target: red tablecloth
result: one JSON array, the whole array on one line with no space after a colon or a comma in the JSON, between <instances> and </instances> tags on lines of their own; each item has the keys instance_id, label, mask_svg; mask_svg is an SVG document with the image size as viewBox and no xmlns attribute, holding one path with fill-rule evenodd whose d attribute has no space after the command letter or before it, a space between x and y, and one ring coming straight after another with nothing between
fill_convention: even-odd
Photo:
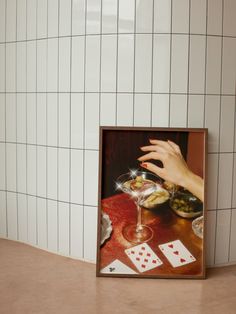
<instances>
[{"instance_id":1,"label":"red tablecloth","mask_svg":"<svg viewBox=\"0 0 236 314\"><path fill-rule=\"evenodd\" d=\"M154 269L145 272L139 275L197 275L202 276L202 270L203 259L202 252L202 240L193 233L192 228L192 219L185 219L178 216L172 211L167 203L164 207L153 210L142 209L142 222L152 228L154 232L154 237L147 243L162 261L163 265ZM137 272L138 272L136 268L129 259L125 253L124 250L135 245L125 240L122 234L122 228L128 224L136 223L137 217L137 211L134 203L127 194L122 193L102 200L102 210L109 215L112 222L113 230L111 236L102 246L100 252L100 270L116 259L118 259ZM179 239L193 255L196 259L195 262L179 267L173 268L169 262L162 253L159 248L158 245L173 241Z\"/></svg>"}]
</instances>

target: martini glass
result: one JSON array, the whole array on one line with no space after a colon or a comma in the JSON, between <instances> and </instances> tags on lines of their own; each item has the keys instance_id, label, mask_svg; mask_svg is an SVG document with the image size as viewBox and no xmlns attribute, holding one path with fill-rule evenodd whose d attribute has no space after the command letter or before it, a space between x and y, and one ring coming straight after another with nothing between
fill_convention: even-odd
<instances>
[{"instance_id":1,"label":"martini glass","mask_svg":"<svg viewBox=\"0 0 236 314\"><path fill-rule=\"evenodd\" d=\"M158 177L153 174L148 172L138 171L132 171L118 177L116 185L117 185L117 189L121 190L125 193L131 196L136 206L137 212L137 220L136 224L130 224L125 226L122 231L124 238L128 241L136 244L140 243L147 242L152 239L153 235L153 230L149 226L142 224L142 205L149 196L154 192L158 190L160 185L160 181ZM135 180L139 180L141 184L135 184Z\"/></svg>"}]
</instances>

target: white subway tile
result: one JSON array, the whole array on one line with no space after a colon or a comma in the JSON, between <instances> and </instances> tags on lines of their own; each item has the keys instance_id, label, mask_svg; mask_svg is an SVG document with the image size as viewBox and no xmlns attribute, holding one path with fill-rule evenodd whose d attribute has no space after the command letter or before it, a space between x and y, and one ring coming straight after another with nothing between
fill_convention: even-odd
<instances>
[{"instance_id":1,"label":"white subway tile","mask_svg":"<svg viewBox=\"0 0 236 314\"><path fill-rule=\"evenodd\" d=\"M36 42L34 41L31 41L27 42L27 92L36 92Z\"/></svg>"},{"instance_id":2,"label":"white subway tile","mask_svg":"<svg viewBox=\"0 0 236 314\"><path fill-rule=\"evenodd\" d=\"M6 184L5 180L6 172L5 155L6 146L5 143L0 143L0 190L4 190L6 189L6 185L4 184Z\"/></svg>"},{"instance_id":3,"label":"white subway tile","mask_svg":"<svg viewBox=\"0 0 236 314\"><path fill-rule=\"evenodd\" d=\"M228 262L229 250L229 243L230 223L230 217L231 211L229 210L221 210L217 211L217 219L216 236L215 257L215 264L223 264Z\"/></svg>"},{"instance_id":4,"label":"white subway tile","mask_svg":"<svg viewBox=\"0 0 236 314\"><path fill-rule=\"evenodd\" d=\"M137 126L150 126L151 120L151 95L149 94L135 94L134 103L134 125Z\"/></svg>"},{"instance_id":5,"label":"white subway tile","mask_svg":"<svg viewBox=\"0 0 236 314\"><path fill-rule=\"evenodd\" d=\"M116 33L117 31L117 10L118 0L112 0L114 1L107 0L103 0L102 3L102 33Z\"/></svg>"},{"instance_id":6,"label":"white subway tile","mask_svg":"<svg viewBox=\"0 0 236 314\"><path fill-rule=\"evenodd\" d=\"M172 48L171 75L171 91L175 93L185 93L187 92L188 70L188 36L178 35L173 35L172 38Z\"/></svg>"},{"instance_id":7,"label":"white subway tile","mask_svg":"<svg viewBox=\"0 0 236 314\"><path fill-rule=\"evenodd\" d=\"M17 0L17 30L16 28L17 34L17 40L25 40L26 38L26 21L27 4L27 0Z\"/></svg>"},{"instance_id":8,"label":"white subway tile","mask_svg":"<svg viewBox=\"0 0 236 314\"><path fill-rule=\"evenodd\" d=\"M70 97L69 93L62 93L64 94L59 94L59 141L59 146L65 147L69 147L70 141Z\"/></svg>"},{"instance_id":9,"label":"white subway tile","mask_svg":"<svg viewBox=\"0 0 236 314\"><path fill-rule=\"evenodd\" d=\"M16 71L17 83L16 81L17 91L20 92L26 92L26 61L27 63L26 54L26 42L17 42L17 58L16 65L17 67Z\"/></svg>"},{"instance_id":10,"label":"white subway tile","mask_svg":"<svg viewBox=\"0 0 236 314\"><path fill-rule=\"evenodd\" d=\"M102 36L102 41L101 62L101 91L104 92L115 92L116 88L116 73L117 45L117 40L116 35L106 35Z\"/></svg>"},{"instance_id":11,"label":"white subway tile","mask_svg":"<svg viewBox=\"0 0 236 314\"><path fill-rule=\"evenodd\" d=\"M48 0L48 37L54 37L58 36L58 18L59 20L58 14L59 0Z\"/></svg>"},{"instance_id":12,"label":"white subway tile","mask_svg":"<svg viewBox=\"0 0 236 314\"><path fill-rule=\"evenodd\" d=\"M38 40L37 43L37 92L46 92L46 91L47 85L46 87L47 82L46 77L47 79L47 40L43 40L45 39L41 40Z\"/></svg>"},{"instance_id":13,"label":"white subway tile","mask_svg":"<svg viewBox=\"0 0 236 314\"><path fill-rule=\"evenodd\" d=\"M6 222L7 220L6 215L7 217L6 208L6 192L0 191L0 233L1 237L7 237L7 224Z\"/></svg>"},{"instance_id":14,"label":"white subway tile","mask_svg":"<svg viewBox=\"0 0 236 314\"><path fill-rule=\"evenodd\" d=\"M8 143L7 145L6 143L6 179L7 177L6 184L7 182L6 186L7 190L12 191L16 191L16 146L17 145Z\"/></svg>"},{"instance_id":15,"label":"white subway tile","mask_svg":"<svg viewBox=\"0 0 236 314\"><path fill-rule=\"evenodd\" d=\"M98 195L98 159L99 155L97 151L85 151L84 168L84 204L89 205L97 205Z\"/></svg>"},{"instance_id":16,"label":"white subway tile","mask_svg":"<svg viewBox=\"0 0 236 314\"><path fill-rule=\"evenodd\" d=\"M170 74L170 35L162 35L164 34L159 35L155 34L154 37L153 58L153 92L169 92Z\"/></svg>"},{"instance_id":17,"label":"white subway tile","mask_svg":"<svg viewBox=\"0 0 236 314\"><path fill-rule=\"evenodd\" d=\"M9 92L15 92L16 90L16 43L8 43L10 44L6 44L6 84L6 91Z\"/></svg>"},{"instance_id":18,"label":"white subway tile","mask_svg":"<svg viewBox=\"0 0 236 314\"><path fill-rule=\"evenodd\" d=\"M26 114L26 94L24 93L20 93L16 95L17 99L17 108L16 106L17 114L17 142L22 143L26 143L26 127L27 123Z\"/></svg>"},{"instance_id":19,"label":"white subway tile","mask_svg":"<svg viewBox=\"0 0 236 314\"><path fill-rule=\"evenodd\" d=\"M6 5L6 41L15 41L16 39L16 0L7 0Z\"/></svg>"},{"instance_id":20,"label":"white subway tile","mask_svg":"<svg viewBox=\"0 0 236 314\"><path fill-rule=\"evenodd\" d=\"M58 96L59 95L55 94L48 93L47 96L47 145L52 146L57 146L58 138L58 132L57 134L58 126Z\"/></svg>"},{"instance_id":21,"label":"white subway tile","mask_svg":"<svg viewBox=\"0 0 236 314\"><path fill-rule=\"evenodd\" d=\"M152 63L152 35L150 34L136 34L135 47L135 91L138 92L150 92L151 90L151 85Z\"/></svg>"},{"instance_id":22,"label":"white subway tile","mask_svg":"<svg viewBox=\"0 0 236 314\"><path fill-rule=\"evenodd\" d=\"M150 33L152 32L153 14L153 0L141 0L137 2L136 3L136 32L139 33Z\"/></svg>"},{"instance_id":23,"label":"white subway tile","mask_svg":"<svg viewBox=\"0 0 236 314\"><path fill-rule=\"evenodd\" d=\"M219 159L219 168L218 189L218 208L221 209L227 208L231 208L232 188L232 182L233 162L233 154L229 153L227 154L220 154Z\"/></svg>"},{"instance_id":24,"label":"white subway tile","mask_svg":"<svg viewBox=\"0 0 236 314\"><path fill-rule=\"evenodd\" d=\"M190 33L193 34L205 34L206 30L206 6L207 0L191 0L191 4L190 23Z\"/></svg>"},{"instance_id":25,"label":"white subway tile","mask_svg":"<svg viewBox=\"0 0 236 314\"><path fill-rule=\"evenodd\" d=\"M98 34L100 33L100 29L101 7L101 0L87 0L87 8L86 23L87 21L86 29L86 33L89 34Z\"/></svg>"},{"instance_id":26,"label":"white subway tile","mask_svg":"<svg viewBox=\"0 0 236 314\"><path fill-rule=\"evenodd\" d=\"M70 174L69 170L70 166L70 154L69 149L59 149L58 154L59 152L58 161L58 198L60 201L64 201L69 202L69 188Z\"/></svg>"},{"instance_id":27,"label":"white subway tile","mask_svg":"<svg viewBox=\"0 0 236 314\"><path fill-rule=\"evenodd\" d=\"M48 235L48 249L51 251L56 252L58 247L58 219L57 202L55 201L48 200L47 202L48 220L48 231L47 229Z\"/></svg>"},{"instance_id":28,"label":"white subway tile","mask_svg":"<svg viewBox=\"0 0 236 314\"><path fill-rule=\"evenodd\" d=\"M175 33L188 33L189 31L189 0L172 0L172 32Z\"/></svg>"},{"instance_id":29,"label":"white subway tile","mask_svg":"<svg viewBox=\"0 0 236 314\"><path fill-rule=\"evenodd\" d=\"M5 7L6 1L4 0L0 0L0 42L5 42L5 33L6 19L5 21L6 17L5 13L6 9Z\"/></svg>"},{"instance_id":30,"label":"white subway tile","mask_svg":"<svg viewBox=\"0 0 236 314\"><path fill-rule=\"evenodd\" d=\"M85 122L84 120L85 126L85 148L88 149L98 149L99 143L99 94L95 93L91 94L87 94L85 98Z\"/></svg>"},{"instance_id":31,"label":"white subway tile","mask_svg":"<svg viewBox=\"0 0 236 314\"><path fill-rule=\"evenodd\" d=\"M209 152L216 152L218 151L219 141L219 133L220 113L220 97L218 96L206 96L205 111L205 127L208 128L208 148ZM214 115L212 114L214 111Z\"/></svg>"},{"instance_id":32,"label":"white subway tile","mask_svg":"<svg viewBox=\"0 0 236 314\"><path fill-rule=\"evenodd\" d=\"M170 102L170 126L173 127L186 127L187 123L187 96L185 95L171 95Z\"/></svg>"},{"instance_id":33,"label":"white subway tile","mask_svg":"<svg viewBox=\"0 0 236 314\"><path fill-rule=\"evenodd\" d=\"M5 92L5 67L6 63L5 56L5 44L0 44L0 92Z\"/></svg>"},{"instance_id":34,"label":"white subway tile","mask_svg":"<svg viewBox=\"0 0 236 314\"><path fill-rule=\"evenodd\" d=\"M156 33L160 32L161 33L168 33L172 30L170 29L171 25L171 0L155 0L154 3L154 32Z\"/></svg>"},{"instance_id":35,"label":"white subway tile","mask_svg":"<svg viewBox=\"0 0 236 314\"><path fill-rule=\"evenodd\" d=\"M38 146L37 149L37 196L46 197L46 190L47 184L46 186L47 180L47 168L46 161L47 163L46 147Z\"/></svg>"},{"instance_id":36,"label":"white subway tile","mask_svg":"<svg viewBox=\"0 0 236 314\"><path fill-rule=\"evenodd\" d=\"M84 167L83 160L83 151L81 150L71 150L71 171L70 176L71 180L70 184L71 188L71 199L70 199L72 203L82 204L83 202L83 191L84 187L83 186L83 171Z\"/></svg>"},{"instance_id":37,"label":"white subway tile","mask_svg":"<svg viewBox=\"0 0 236 314\"><path fill-rule=\"evenodd\" d=\"M222 33L222 0L208 0L208 8L207 17L208 15L207 22L207 33L213 35L221 35Z\"/></svg>"},{"instance_id":38,"label":"white subway tile","mask_svg":"<svg viewBox=\"0 0 236 314\"><path fill-rule=\"evenodd\" d=\"M72 8L73 6L72 15L72 34L75 35L84 35L85 33L85 23L86 23L85 19L86 1L87 0L72 0Z\"/></svg>"},{"instance_id":39,"label":"white subway tile","mask_svg":"<svg viewBox=\"0 0 236 314\"><path fill-rule=\"evenodd\" d=\"M6 125L5 116L5 96L6 98L5 94L0 94L0 141L5 141L5 123Z\"/></svg>"},{"instance_id":40,"label":"white subway tile","mask_svg":"<svg viewBox=\"0 0 236 314\"><path fill-rule=\"evenodd\" d=\"M27 194L34 195L36 195L36 184L37 162L37 158L36 147L34 146L28 145L27 148Z\"/></svg>"},{"instance_id":41,"label":"white subway tile","mask_svg":"<svg viewBox=\"0 0 236 314\"><path fill-rule=\"evenodd\" d=\"M36 27L37 15L37 0L29 0L31 1L27 1L27 39L35 39L36 37L36 33L37 25Z\"/></svg>"},{"instance_id":42,"label":"white subway tile","mask_svg":"<svg viewBox=\"0 0 236 314\"><path fill-rule=\"evenodd\" d=\"M62 253L64 255L69 255L70 251L70 247L69 249L70 243L70 238L69 221L70 217L69 210L70 212L69 204L59 202L58 205L58 211L59 215L58 219L59 237L58 236L59 252Z\"/></svg>"},{"instance_id":43,"label":"white subway tile","mask_svg":"<svg viewBox=\"0 0 236 314\"><path fill-rule=\"evenodd\" d=\"M48 147L47 150L47 197L51 199L57 199L58 178L58 150L59 149L55 148Z\"/></svg>"},{"instance_id":44,"label":"white subway tile","mask_svg":"<svg viewBox=\"0 0 236 314\"><path fill-rule=\"evenodd\" d=\"M208 157L208 164L207 183L207 205L208 209L216 209L217 207L217 198L218 178L218 154L209 154Z\"/></svg>"},{"instance_id":45,"label":"white subway tile","mask_svg":"<svg viewBox=\"0 0 236 314\"><path fill-rule=\"evenodd\" d=\"M71 35L71 2L73 1L63 0L59 0L59 36L66 36Z\"/></svg>"},{"instance_id":46,"label":"white subway tile","mask_svg":"<svg viewBox=\"0 0 236 314\"><path fill-rule=\"evenodd\" d=\"M220 87L221 65L221 39L220 37L216 37L208 36L207 39L207 56L206 77L206 93L209 94L219 94L220 92Z\"/></svg>"},{"instance_id":47,"label":"white subway tile","mask_svg":"<svg viewBox=\"0 0 236 314\"><path fill-rule=\"evenodd\" d=\"M234 153L234 165L233 163L234 167L233 165L234 170L233 175L233 190L232 194L233 192L232 199L232 207L236 208L236 153Z\"/></svg>"},{"instance_id":48,"label":"white subway tile","mask_svg":"<svg viewBox=\"0 0 236 314\"><path fill-rule=\"evenodd\" d=\"M236 36L236 20L235 18L236 4L234 0L228 0L223 2L224 4L224 20L223 31L223 35L230 36Z\"/></svg>"},{"instance_id":49,"label":"white subway tile","mask_svg":"<svg viewBox=\"0 0 236 314\"><path fill-rule=\"evenodd\" d=\"M99 91L100 63L100 41L99 36L87 36L86 39L86 61L85 67L86 71L85 76L85 87L86 91L90 91L94 92Z\"/></svg>"},{"instance_id":50,"label":"white subway tile","mask_svg":"<svg viewBox=\"0 0 236 314\"><path fill-rule=\"evenodd\" d=\"M232 152L234 148L234 138L235 118L235 97L233 96L222 96L221 101L221 113L220 134L220 151L223 152Z\"/></svg>"},{"instance_id":51,"label":"white subway tile","mask_svg":"<svg viewBox=\"0 0 236 314\"><path fill-rule=\"evenodd\" d=\"M204 36L199 36L195 35L190 37L190 50L189 71L189 92L192 93L199 93L204 94L205 80L205 56L206 42Z\"/></svg>"},{"instance_id":52,"label":"white subway tile","mask_svg":"<svg viewBox=\"0 0 236 314\"><path fill-rule=\"evenodd\" d=\"M188 127L198 128L202 128L204 125L204 95L189 95L188 106Z\"/></svg>"},{"instance_id":53,"label":"white subway tile","mask_svg":"<svg viewBox=\"0 0 236 314\"><path fill-rule=\"evenodd\" d=\"M71 205L71 231L70 229L71 235L70 233L71 241L71 251L70 253L72 257L81 258L83 258L83 210L83 206L72 204Z\"/></svg>"},{"instance_id":54,"label":"white subway tile","mask_svg":"<svg viewBox=\"0 0 236 314\"><path fill-rule=\"evenodd\" d=\"M235 59L236 51L236 38L223 38L223 51L222 55L223 59L222 64L222 93L225 94L235 94L236 78L236 57Z\"/></svg>"},{"instance_id":55,"label":"white subway tile","mask_svg":"<svg viewBox=\"0 0 236 314\"><path fill-rule=\"evenodd\" d=\"M85 41L84 37L79 36L81 37L73 37L72 40L72 65L71 72L72 70L71 77L71 88L72 92L83 92L84 90L84 49Z\"/></svg>"},{"instance_id":56,"label":"white subway tile","mask_svg":"<svg viewBox=\"0 0 236 314\"><path fill-rule=\"evenodd\" d=\"M70 90L70 44L71 38L67 37L63 38L59 38L59 67L58 71L59 77L59 92L69 92Z\"/></svg>"},{"instance_id":57,"label":"white subway tile","mask_svg":"<svg viewBox=\"0 0 236 314\"><path fill-rule=\"evenodd\" d=\"M23 242L27 242L27 236L28 230L27 232L28 227L27 218L27 196L22 194L18 194L17 196L18 200L18 227L19 241Z\"/></svg>"},{"instance_id":58,"label":"white subway tile","mask_svg":"<svg viewBox=\"0 0 236 314\"><path fill-rule=\"evenodd\" d=\"M169 95L163 94L153 94L152 97L152 126L159 127L168 127L169 125Z\"/></svg>"},{"instance_id":59,"label":"white subway tile","mask_svg":"<svg viewBox=\"0 0 236 314\"><path fill-rule=\"evenodd\" d=\"M37 245L41 248L46 249L47 247L47 208L46 199L37 198L37 237L38 241Z\"/></svg>"},{"instance_id":60,"label":"white subway tile","mask_svg":"<svg viewBox=\"0 0 236 314\"><path fill-rule=\"evenodd\" d=\"M37 111L36 104L36 94L30 93L28 94L27 95L27 136L27 143L34 144L36 144L36 109Z\"/></svg>"},{"instance_id":61,"label":"white subway tile","mask_svg":"<svg viewBox=\"0 0 236 314\"><path fill-rule=\"evenodd\" d=\"M118 87L118 92L133 92L133 82L134 60L134 36L132 35L128 35L124 34L126 35L119 35L118 54L118 71L117 75L118 83L117 81Z\"/></svg>"},{"instance_id":62,"label":"white subway tile","mask_svg":"<svg viewBox=\"0 0 236 314\"><path fill-rule=\"evenodd\" d=\"M38 93L37 96L37 144L42 145L46 145L46 134L47 128L46 124L47 120L47 108L46 97L47 97L46 93Z\"/></svg>"},{"instance_id":63,"label":"white subway tile","mask_svg":"<svg viewBox=\"0 0 236 314\"><path fill-rule=\"evenodd\" d=\"M47 37L47 0L39 0L41 1L37 1L37 38L43 38Z\"/></svg>"},{"instance_id":64,"label":"white subway tile","mask_svg":"<svg viewBox=\"0 0 236 314\"><path fill-rule=\"evenodd\" d=\"M47 56L48 60L47 65L47 91L50 92L56 92L58 87L58 38L51 38L53 39L48 39L48 47Z\"/></svg>"},{"instance_id":65,"label":"white subway tile","mask_svg":"<svg viewBox=\"0 0 236 314\"><path fill-rule=\"evenodd\" d=\"M134 27L135 9L135 0L131 0L128 2L125 0L119 0L119 33L133 33L134 31Z\"/></svg>"},{"instance_id":66,"label":"white subway tile","mask_svg":"<svg viewBox=\"0 0 236 314\"><path fill-rule=\"evenodd\" d=\"M97 208L95 207L85 206L84 209L84 259L90 261L95 262L96 258L97 237Z\"/></svg>"},{"instance_id":67,"label":"white subway tile","mask_svg":"<svg viewBox=\"0 0 236 314\"><path fill-rule=\"evenodd\" d=\"M75 93L71 95L71 143L71 147L74 148L83 148L84 136L84 95Z\"/></svg>"},{"instance_id":68,"label":"white subway tile","mask_svg":"<svg viewBox=\"0 0 236 314\"><path fill-rule=\"evenodd\" d=\"M102 93L101 96L100 123L100 125L114 126L116 123L116 94L106 93Z\"/></svg>"},{"instance_id":69,"label":"white subway tile","mask_svg":"<svg viewBox=\"0 0 236 314\"><path fill-rule=\"evenodd\" d=\"M32 196L28 196L27 198L28 206L28 242L33 245L36 245L37 241L37 236L36 232L37 228L37 203L36 205L37 200L36 197Z\"/></svg>"},{"instance_id":70,"label":"white subway tile","mask_svg":"<svg viewBox=\"0 0 236 314\"><path fill-rule=\"evenodd\" d=\"M18 228L17 209L17 198L16 193L11 193L7 192L7 229L8 231L7 236L8 238L13 240L17 240Z\"/></svg>"},{"instance_id":71,"label":"white subway tile","mask_svg":"<svg viewBox=\"0 0 236 314\"><path fill-rule=\"evenodd\" d=\"M209 211L205 214L207 214L206 221L206 229L205 227L206 233L206 262L207 266L213 266L214 264L215 246L215 242L216 224L216 211Z\"/></svg>"},{"instance_id":72,"label":"white subway tile","mask_svg":"<svg viewBox=\"0 0 236 314\"><path fill-rule=\"evenodd\" d=\"M132 126L133 124L133 109L134 111L133 103L133 95L129 94L118 94L117 97L117 125L120 126Z\"/></svg>"},{"instance_id":73,"label":"white subway tile","mask_svg":"<svg viewBox=\"0 0 236 314\"><path fill-rule=\"evenodd\" d=\"M27 149L25 144L18 144L17 147L17 192L23 193L27 193L27 185L26 187L27 179L27 163L26 165L27 159Z\"/></svg>"},{"instance_id":74,"label":"white subway tile","mask_svg":"<svg viewBox=\"0 0 236 314\"><path fill-rule=\"evenodd\" d=\"M16 94L6 94L6 141L12 142L16 142Z\"/></svg>"},{"instance_id":75,"label":"white subway tile","mask_svg":"<svg viewBox=\"0 0 236 314\"><path fill-rule=\"evenodd\" d=\"M235 229L236 223L236 209L232 209L231 218L231 228L230 243L230 247L229 262L235 262L236 260L236 227Z\"/></svg>"}]
</instances>

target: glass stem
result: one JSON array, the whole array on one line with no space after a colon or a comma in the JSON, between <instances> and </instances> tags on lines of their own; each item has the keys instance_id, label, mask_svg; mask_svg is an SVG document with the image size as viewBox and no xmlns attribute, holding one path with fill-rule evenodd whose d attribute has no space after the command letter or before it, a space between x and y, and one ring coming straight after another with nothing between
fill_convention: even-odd
<instances>
[{"instance_id":1,"label":"glass stem","mask_svg":"<svg viewBox=\"0 0 236 314\"><path fill-rule=\"evenodd\" d=\"M136 232L139 232L143 230L142 223L142 213L141 208L138 203L136 204L137 208L137 223Z\"/></svg>"}]
</instances>

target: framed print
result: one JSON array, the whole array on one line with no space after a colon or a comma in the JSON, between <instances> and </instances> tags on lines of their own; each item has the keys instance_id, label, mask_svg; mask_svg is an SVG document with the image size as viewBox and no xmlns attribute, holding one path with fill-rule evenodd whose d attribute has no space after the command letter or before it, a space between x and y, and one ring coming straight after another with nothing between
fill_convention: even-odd
<instances>
[{"instance_id":1,"label":"framed print","mask_svg":"<svg viewBox=\"0 0 236 314\"><path fill-rule=\"evenodd\" d=\"M205 278L205 235L206 179L207 129L203 129L116 127L100 127L100 134L99 197L97 258L97 276L152 278Z\"/></svg>"}]
</instances>

